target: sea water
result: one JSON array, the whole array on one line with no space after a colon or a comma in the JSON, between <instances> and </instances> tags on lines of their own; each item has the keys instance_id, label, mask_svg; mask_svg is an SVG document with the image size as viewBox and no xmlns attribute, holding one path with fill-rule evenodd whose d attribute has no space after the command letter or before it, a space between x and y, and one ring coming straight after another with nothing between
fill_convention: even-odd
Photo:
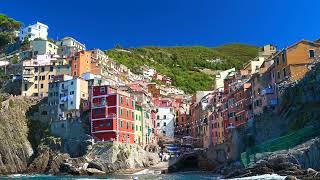
<instances>
[{"instance_id":1,"label":"sea water","mask_svg":"<svg viewBox=\"0 0 320 180\"><path fill-rule=\"evenodd\" d=\"M103 179L126 180L179 180L220 180L224 179L220 176L214 174L203 172L193 171L195 172L187 172L170 174L152 175L114 175L94 177L95 176L60 176L40 175L36 175L32 176L26 175L18 175L7 177L0 177L0 179L9 180L98 180ZM283 180L286 178L285 177L274 174L271 175L267 174L269 175L265 175L243 178L237 178L232 180Z\"/></svg>"}]
</instances>

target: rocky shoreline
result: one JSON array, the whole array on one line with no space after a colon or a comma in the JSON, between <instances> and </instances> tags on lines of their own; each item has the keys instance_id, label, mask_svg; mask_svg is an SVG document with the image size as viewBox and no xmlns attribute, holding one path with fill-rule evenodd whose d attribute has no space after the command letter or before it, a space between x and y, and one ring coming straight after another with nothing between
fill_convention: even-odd
<instances>
[{"instance_id":1,"label":"rocky shoreline","mask_svg":"<svg viewBox=\"0 0 320 180\"><path fill-rule=\"evenodd\" d=\"M225 176L225 178L240 178L259 175L270 174L277 174L281 176L285 176L289 179L294 179L315 178L320 179L320 174L319 170L320 166L320 138L315 138L293 148L288 150L279 151L263 155L257 161L246 168L239 163L233 163L218 170L217 172Z\"/></svg>"},{"instance_id":2,"label":"rocky shoreline","mask_svg":"<svg viewBox=\"0 0 320 180\"><path fill-rule=\"evenodd\" d=\"M123 143L116 143L107 142L103 143L100 143L93 145L91 150L89 150L87 154L81 157L71 158L69 154L61 153L53 147L57 146L51 143L51 147L42 147L37 156L28 167L27 172L30 173L60 175L89 176L100 176L116 172L125 171L125 170L136 171L142 170L144 168L156 165L160 160L158 156L157 152L151 152L143 149L139 145Z\"/></svg>"}]
</instances>

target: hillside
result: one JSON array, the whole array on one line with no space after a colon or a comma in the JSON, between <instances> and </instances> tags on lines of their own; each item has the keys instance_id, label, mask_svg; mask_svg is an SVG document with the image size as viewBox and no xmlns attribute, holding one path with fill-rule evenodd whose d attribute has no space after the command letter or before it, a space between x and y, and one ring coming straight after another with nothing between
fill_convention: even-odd
<instances>
[{"instance_id":1,"label":"hillside","mask_svg":"<svg viewBox=\"0 0 320 180\"><path fill-rule=\"evenodd\" d=\"M107 55L119 63L128 66L134 73L141 66L145 64L155 68L159 72L171 77L175 86L179 87L189 93L193 93L198 90L205 90L210 89L213 85L213 77L199 70L205 68L211 70L223 70L234 67L239 68L245 63L256 56L257 56L259 48L255 46L240 44L230 44L214 48L210 48L201 46L171 47L158 47L150 46L138 48L121 49L117 48L106 51Z\"/></svg>"}]
</instances>

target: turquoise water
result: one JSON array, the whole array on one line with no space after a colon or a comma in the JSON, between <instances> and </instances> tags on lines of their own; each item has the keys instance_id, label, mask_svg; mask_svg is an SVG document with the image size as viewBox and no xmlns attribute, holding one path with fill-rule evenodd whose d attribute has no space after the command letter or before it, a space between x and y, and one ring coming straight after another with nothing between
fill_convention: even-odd
<instances>
[{"instance_id":1,"label":"turquoise water","mask_svg":"<svg viewBox=\"0 0 320 180\"><path fill-rule=\"evenodd\" d=\"M210 173L198 172L188 172L186 173L173 174L153 175L112 175L100 177L94 177L90 176L88 177L80 176L82 177L68 176L48 176L44 175L28 176L24 176L4 178L0 178L0 179L17 180L78 180L76 179L83 180L92 180L107 179L132 180L138 176L138 180L190 180L213 180L220 179L215 175Z\"/></svg>"}]
</instances>

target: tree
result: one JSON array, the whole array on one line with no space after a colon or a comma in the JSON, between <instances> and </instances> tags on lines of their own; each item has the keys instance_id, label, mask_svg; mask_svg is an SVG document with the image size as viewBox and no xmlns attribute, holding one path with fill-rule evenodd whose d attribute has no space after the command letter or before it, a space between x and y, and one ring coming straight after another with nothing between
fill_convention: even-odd
<instances>
[{"instance_id":1,"label":"tree","mask_svg":"<svg viewBox=\"0 0 320 180\"><path fill-rule=\"evenodd\" d=\"M13 43L15 40L16 42L16 34L15 34L17 30L19 30L21 23L3 14L0 14L0 51L2 51L4 47L10 43Z\"/></svg>"}]
</instances>

